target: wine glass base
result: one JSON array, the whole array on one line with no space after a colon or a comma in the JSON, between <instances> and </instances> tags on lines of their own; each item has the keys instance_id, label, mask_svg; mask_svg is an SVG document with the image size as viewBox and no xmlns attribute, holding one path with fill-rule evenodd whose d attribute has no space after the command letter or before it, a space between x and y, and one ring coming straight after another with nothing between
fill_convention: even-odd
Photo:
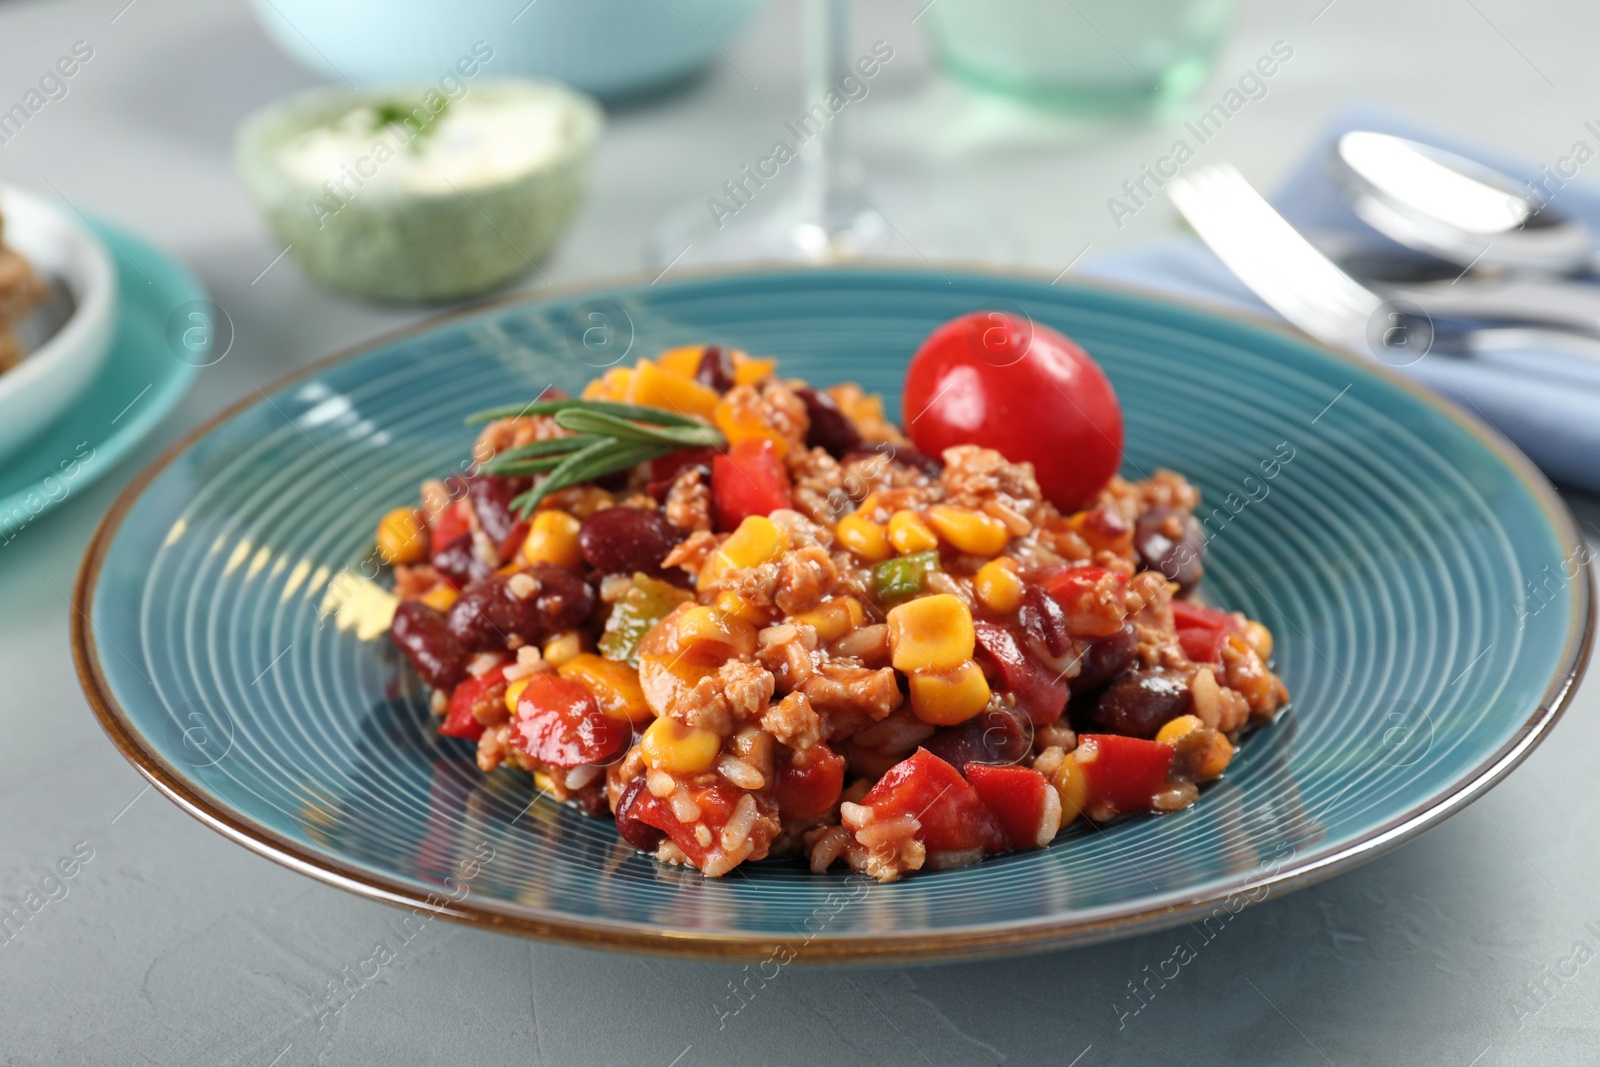
<instances>
[{"instance_id":1,"label":"wine glass base","mask_svg":"<svg viewBox=\"0 0 1600 1067\"><path fill-rule=\"evenodd\" d=\"M647 243L645 255L648 266L661 269L679 265L768 260L825 263L867 256L896 255L901 243L882 215L851 186L829 199L822 211L798 198L775 199L769 206L753 200L735 208L722 197L684 205L667 216Z\"/></svg>"}]
</instances>

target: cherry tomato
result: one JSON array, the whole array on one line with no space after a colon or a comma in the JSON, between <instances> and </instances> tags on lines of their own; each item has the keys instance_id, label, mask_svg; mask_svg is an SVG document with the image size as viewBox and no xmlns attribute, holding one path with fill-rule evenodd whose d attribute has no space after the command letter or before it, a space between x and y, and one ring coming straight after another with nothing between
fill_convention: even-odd
<instances>
[{"instance_id":1,"label":"cherry tomato","mask_svg":"<svg viewBox=\"0 0 1600 1067\"><path fill-rule=\"evenodd\" d=\"M711 489L717 529L727 532L735 529L744 518L754 515L766 516L775 510L792 506L791 485L788 473L772 442L764 437L742 440L729 454L716 456L712 462Z\"/></svg>"},{"instance_id":2,"label":"cherry tomato","mask_svg":"<svg viewBox=\"0 0 1600 1067\"><path fill-rule=\"evenodd\" d=\"M513 744L540 762L553 767L568 768L604 761L625 749L632 739L631 724L605 715L588 689L577 682L546 674L532 674L518 697L516 722L512 737Z\"/></svg>"},{"instance_id":3,"label":"cherry tomato","mask_svg":"<svg viewBox=\"0 0 1600 1067\"><path fill-rule=\"evenodd\" d=\"M1012 462L1031 462L1044 495L1066 514L1088 505L1121 465L1124 426L1118 401L1104 373L1078 345L1054 330L1008 314L982 310L945 323L928 338L911 361L904 389L903 421L918 449L936 456L953 445L972 444L995 449Z\"/></svg>"}]
</instances>

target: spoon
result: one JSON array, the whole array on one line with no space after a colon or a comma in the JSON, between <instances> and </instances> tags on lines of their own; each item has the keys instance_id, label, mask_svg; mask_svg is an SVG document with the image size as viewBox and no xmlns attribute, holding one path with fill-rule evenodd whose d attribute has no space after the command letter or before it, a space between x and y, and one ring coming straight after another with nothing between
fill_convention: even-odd
<instances>
[{"instance_id":1,"label":"spoon","mask_svg":"<svg viewBox=\"0 0 1600 1067\"><path fill-rule=\"evenodd\" d=\"M1432 146L1393 135L1354 130L1339 137L1334 156L1350 193L1354 212L1368 225L1406 247L1461 265L1493 270L1569 274L1587 273L1596 268L1596 234L1585 222L1550 211L1518 180L1477 162Z\"/></svg>"}]
</instances>

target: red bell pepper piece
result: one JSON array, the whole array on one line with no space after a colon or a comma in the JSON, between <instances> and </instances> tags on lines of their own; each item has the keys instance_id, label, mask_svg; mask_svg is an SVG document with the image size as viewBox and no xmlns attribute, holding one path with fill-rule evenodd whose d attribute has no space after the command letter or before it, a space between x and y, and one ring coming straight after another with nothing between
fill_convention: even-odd
<instances>
[{"instance_id":1,"label":"red bell pepper piece","mask_svg":"<svg viewBox=\"0 0 1600 1067\"><path fill-rule=\"evenodd\" d=\"M1221 629L1213 629L1198 627L1186 627L1177 629L1177 638L1187 657L1194 663L1221 663L1222 650L1227 641L1228 631Z\"/></svg>"},{"instance_id":2,"label":"red bell pepper piece","mask_svg":"<svg viewBox=\"0 0 1600 1067\"><path fill-rule=\"evenodd\" d=\"M578 682L546 674L532 674L518 697L516 722L511 740L515 746L546 765L563 768L603 762L624 750L632 740L631 724L605 715L588 689Z\"/></svg>"},{"instance_id":3,"label":"red bell pepper piece","mask_svg":"<svg viewBox=\"0 0 1600 1067\"><path fill-rule=\"evenodd\" d=\"M1222 650L1229 636L1240 632L1239 624L1232 614L1188 601L1174 601L1171 605L1178 639L1189 659L1197 663L1217 663L1221 661Z\"/></svg>"},{"instance_id":4,"label":"red bell pepper piece","mask_svg":"<svg viewBox=\"0 0 1600 1067\"><path fill-rule=\"evenodd\" d=\"M774 791L781 819L787 821L817 818L827 813L839 801L844 785L845 759L820 742L805 754L808 761L803 767L795 764L795 756L786 749L777 766Z\"/></svg>"},{"instance_id":5,"label":"red bell pepper piece","mask_svg":"<svg viewBox=\"0 0 1600 1067\"><path fill-rule=\"evenodd\" d=\"M1043 774L1030 768L1018 766L997 766L970 762L965 769L968 781L983 803L999 819L1011 849L1025 849L1048 846L1059 830L1061 821L1061 805L1053 788Z\"/></svg>"},{"instance_id":6,"label":"red bell pepper piece","mask_svg":"<svg viewBox=\"0 0 1600 1067\"><path fill-rule=\"evenodd\" d=\"M461 501L453 501L433 517L430 530L431 544L437 548L447 545L462 535L470 532L470 525L461 508Z\"/></svg>"},{"instance_id":7,"label":"red bell pepper piece","mask_svg":"<svg viewBox=\"0 0 1600 1067\"><path fill-rule=\"evenodd\" d=\"M972 787L953 766L920 747L912 756L888 770L861 802L883 819L909 815L917 819L921 828L916 836L931 851L959 851L979 849L989 853L1002 851L1005 846L1005 835L999 820L981 801Z\"/></svg>"},{"instance_id":8,"label":"red bell pepper piece","mask_svg":"<svg viewBox=\"0 0 1600 1067\"><path fill-rule=\"evenodd\" d=\"M791 485L788 473L771 440L764 438L743 440L727 454L715 456L712 463L711 490L717 530L732 531L747 517L754 515L766 516L775 510L792 507Z\"/></svg>"},{"instance_id":9,"label":"red bell pepper piece","mask_svg":"<svg viewBox=\"0 0 1600 1067\"><path fill-rule=\"evenodd\" d=\"M474 713L474 709L487 701L504 699L504 665L496 667L477 677L468 677L457 685L452 692L445 717L439 729L442 735L478 740L485 728Z\"/></svg>"},{"instance_id":10,"label":"red bell pepper piece","mask_svg":"<svg viewBox=\"0 0 1600 1067\"><path fill-rule=\"evenodd\" d=\"M702 867L712 852L720 846L721 831L730 819L744 791L721 781L706 786L690 789L690 795L701 812L696 824L686 824L679 821L668 804L645 790L638 793L629 813L631 817L666 833L678 846L696 867ZM711 832L709 844L703 844L696 835L694 827L699 824L705 824Z\"/></svg>"},{"instance_id":11,"label":"red bell pepper piece","mask_svg":"<svg viewBox=\"0 0 1600 1067\"><path fill-rule=\"evenodd\" d=\"M1122 627L1126 614L1127 576L1099 567L1086 566L1067 568L1045 576L1041 582L1042 587L1061 607L1066 617L1069 632L1076 637L1105 637L1117 632Z\"/></svg>"},{"instance_id":12,"label":"red bell pepper piece","mask_svg":"<svg viewBox=\"0 0 1600 1067\"><path fill-rule=\"evenodd\" d=\"M1239 629L1238 621L1231 613L1186 600L1174 600L1171 605L1175 626L1180 629L1191 628L1224 629L1235 632Z\"/></svg>"},{"instance_id":13,"label":"red bell pepper piece","mask_svg":"<svg viewBox=\"0 0 1600 1067\"><path fill-rule=\"evenodd\" d=\"M1074 755L1087 776L1090 802L1097 802L1119 813L1141 811L1150 808L1152 797L1168 788L1168 779L1174 748L1158 742L1116 735L1081 735Z\"/></svg>"}]
</instances>

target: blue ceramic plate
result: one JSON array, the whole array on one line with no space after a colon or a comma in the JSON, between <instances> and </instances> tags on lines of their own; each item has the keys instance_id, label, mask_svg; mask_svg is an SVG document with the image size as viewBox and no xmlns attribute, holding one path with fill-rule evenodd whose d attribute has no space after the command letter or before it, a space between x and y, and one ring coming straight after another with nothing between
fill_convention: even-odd
<instances>
[{"instance_id":1,"label":"blue ceramic plate","mask_svg":"<svg viewBox=\"0 0 1600 1067\"><path fill-rule=\"evenodd\" d=\"M106 473L153 430L187 390L200 367L212 361L211 327L191 332L186 345L180 330L178 346L169 345L170 324L187 310L211 315L202 287L184 267L132 234L99 220L93 226L111 249L118 280L119 302L112 346L98 375L65 416L7 459L0 473L0 546L10 541L44 513Z\"/></svg>"},{"instance_id":2,"label":"blue ceramic plate","mask_svg":"<svg viewBox=\"0 0 1600 1067\"><path fill-rule=\"evenodd\" d=\"M505 304L457 316L315 367L203 427L128 489L95 537L79 579L74 637L82 680L108 734L158 788L210 826L294 868L376 898L510 931L595 945L687 954L885 959L1029 951L1230 912L1372 858L1460 809L1517 764L1555 721L1588 653L1592 595L1575 524L1545 480L1489 430L1388 375L1274 329L1134 293L1007 276L867 268L711 275ZM557 385L574 391L604 366L688 341L715 341L781 357L784 372L822 383L851 378L896 399L908 354L943 320L982 307L1016 308L1079 339L1109 372L1126 411L1129 475L1170 464L1203 487L1211 530L1209 598L1263 619L1277 635L1277 665L1295 698L1292 708L1246 740L1229 772L1190 811L1068 830L1052 847L881 886L783 861L760 862L719 881L659 865L622 845L611 826L536 798L525 774L477 772L470 744L438 736L418 685L385 639L367 641L318 616L330 586L367 556L376 516L415 497L419 481L457 469L474 438L465 414Z\"/></svg>"}]
</instances>

